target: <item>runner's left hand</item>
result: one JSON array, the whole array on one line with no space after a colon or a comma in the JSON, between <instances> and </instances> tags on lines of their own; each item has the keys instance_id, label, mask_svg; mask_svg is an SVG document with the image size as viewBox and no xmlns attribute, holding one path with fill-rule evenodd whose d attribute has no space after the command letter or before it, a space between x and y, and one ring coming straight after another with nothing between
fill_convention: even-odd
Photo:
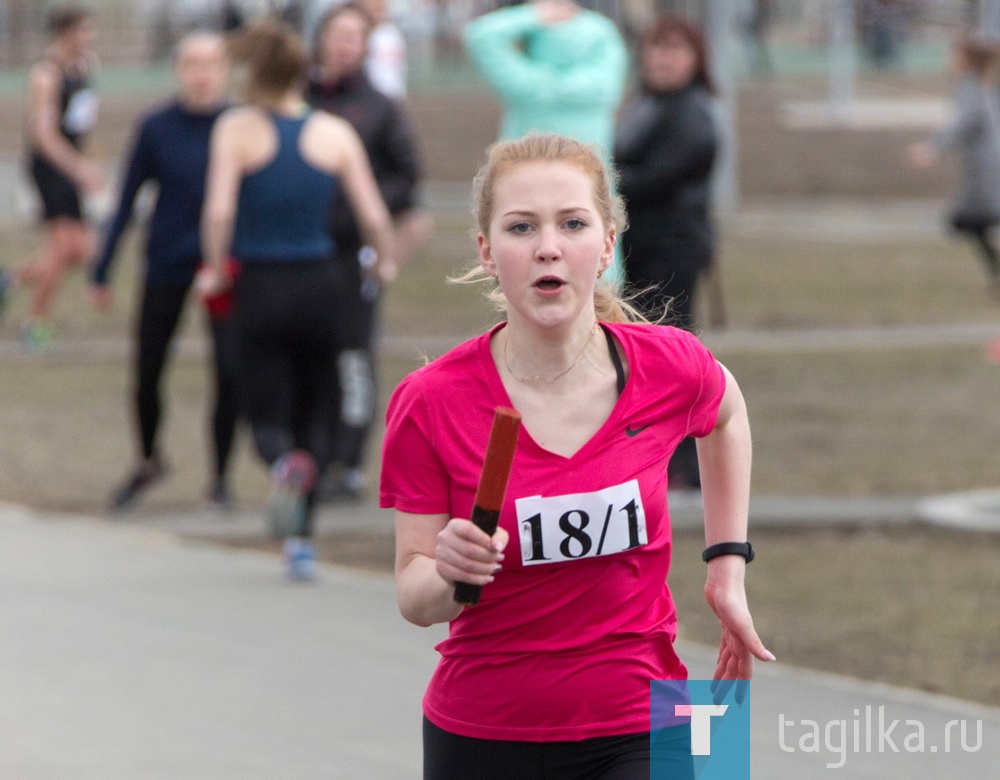
<instances>
[{"instance_id":1,"label":"runner's left hand","mask_svg":"<svg viewBox=\"0 0 1000 780\"><path fill-rule=\"evenodd\" d=\"M764 661L772 661L776 658L764 645L756 632L747 602L744 580L746 563L740 556L719 556L708 563L708 577L705 587L706 600L719 618L722 632L716 669L713 676L714 680L748 680L752 678L754 657Z\"/></svg>"}]
</instances>

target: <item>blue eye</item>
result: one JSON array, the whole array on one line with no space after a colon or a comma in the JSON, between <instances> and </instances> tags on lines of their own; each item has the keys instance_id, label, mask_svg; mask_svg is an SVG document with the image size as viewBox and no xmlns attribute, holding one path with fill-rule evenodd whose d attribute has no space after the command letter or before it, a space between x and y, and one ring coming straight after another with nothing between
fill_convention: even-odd
<instances>
[{"instance_id":1,"label":"blue eye","mask_svg":"<svg viewBox=\"0 0 1000 780\"><path fill-rule=\"evenodd\" d=\"M526 233L530 230L530 226L528 223L520 222L512 225L508 227L508 231L513 233L520 234Z\"/></svg>"},{"instance_id":2,"label":"blue eye","mask_svg":"<svg viewBox=\"0 0 1000 780\"><path fill-rule=\"evenodd\" d=\"M585 227L587 223L583 220L578 218L572 218L566 222L566 227L572 230L578 230Z\"/></svg>"}]
</instances>

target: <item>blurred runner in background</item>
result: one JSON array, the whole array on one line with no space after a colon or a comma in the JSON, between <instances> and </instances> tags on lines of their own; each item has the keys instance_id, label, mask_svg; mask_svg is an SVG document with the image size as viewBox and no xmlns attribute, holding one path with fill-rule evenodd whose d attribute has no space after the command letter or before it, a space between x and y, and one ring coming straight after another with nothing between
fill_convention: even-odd
<instances>
[{"instance_id":1,"label":"blurred runner in background","mask_svg":"<svg viewBox=\"0 0 1000 780\"><path fill-rule=\"evenodd\" d=\"M958 152L961 162L961 181L949 218L952 228L974 240L989 278L992 295L1000 300L1000 258L992 234L1000 219L1000 92L996 86L1000 56L997 42L965 37L955 44L952 56L952 73L957 79L953 117L949 123L926 141L912 146L909 150L910 163L916 168L925 169L933 166L946 151Z\"/></svg>"},{"instance_id":2,"label":"blurred runner in background","mask_svg":"<svg viewBox=\"0 0 1000 780\"><path fill-rule=\"evenodd\" d=\"M23 285L33 287L33 298L28 319L23 324L21 332L23 346L27 352L46 349L54 339L51 318L55 294L67 269L86 260L92 251L92 236L85 220L82 195L98 193L105 185L104 177L96 163L88 159L82 151L85 140L96 124L98 103L90 78L94 63L95 28L89 11L81 7L68 5L55 8L49 13L47 26L52 39L42 58L31 69L28 76L26 129L30 172L40 197L45 230L44 244L38 251L20 263L9 273L0 273L0 307L12 288Z\"/></svg>"},{"instance_id":3,"label":"blurred runner in background","mask_svg":"<svg viewBox=\"0 0 1000 780\"><path fill-rule=\"evenodd\" d=\"M367 241L375 248L377 259L365 273L374 285L394 279L391 220L356 132L342 119L306 107L303 91L308 59L300 38L276 20L250 24L234 42L233 59L247 68L246 104L225 111L213 127L201 241L207 266L198 283L201 294L210 300L233 288L241 371L241 388L259 457L271 467L272 490L268 513L272 535L283 540L287 572L292 580L311 580L315 575L315 549L312 541L316 475L323 471L327 458L330 393L335 377L338 286L334 247L329 229L330 213L343 188ZM241 269L234 280L230 254Z\"/></svg>"}]
</instances>

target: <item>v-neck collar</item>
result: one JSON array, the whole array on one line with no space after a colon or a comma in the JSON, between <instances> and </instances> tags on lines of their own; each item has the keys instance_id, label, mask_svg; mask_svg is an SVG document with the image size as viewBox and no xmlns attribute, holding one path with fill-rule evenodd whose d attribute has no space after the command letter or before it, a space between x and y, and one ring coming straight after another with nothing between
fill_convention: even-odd
<instances>
[{"instance_id":1,"label":"v-neck collar","mask_svg":"<svg viewBox=\"0 0 1000 780\"><path fill-rule=\"evenodd\" d=\"M574 453L568 457L544 448L534 438L523 423L519 435L526 442L538 453L548 458L564 463L571 468L579 462L588 458L593 450L603 442L611 431L618 429L633 392L635 368L631 346L627 339L622 338L616 324L599 322L599 326L605 331L610 332L617 342L621 344L629 367L629 377L622 392L617 399L611 413L599 429ZM515 408L504 385L491 351L491 343L493 338L499 331L507 326L507 322L501 322L480 338L479 351L483 369L497 404Z\"/></svg>"}]
</instances>

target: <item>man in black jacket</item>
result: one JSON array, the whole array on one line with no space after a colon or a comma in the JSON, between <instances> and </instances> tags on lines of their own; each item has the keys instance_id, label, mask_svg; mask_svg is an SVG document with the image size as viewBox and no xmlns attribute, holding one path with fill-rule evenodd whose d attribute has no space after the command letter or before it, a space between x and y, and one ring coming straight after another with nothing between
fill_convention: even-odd
<instances>
[{"instance_id":1,"label":"man in black jacket","mask_svg":"<svg viewBox=\"0 0 1000 780\"><path fill-rule=\"evenodd\" d=\"M371 18L356 4L346 3L331 8L318 23L314 48L314 64L306 97L313 106L334 113L351 123L362 139L383 198L393 216L397 233L396 262L401 268L429 233L429 217L417 207L416 192L421 173L413 128L402 106L373 87L364 71L368 37L373 25ZM374 334L377 315L378 285L367 279L363 269L374 262L373 250L363 244L348 203L337 203L331 216L331 227L342 277L341 326L342 341L338 362L340 397L333 415L332 462L343 468L331 491L356 498L365 484L361 470L363 450L375 412Z\"/></svg>"}]
</instances>

